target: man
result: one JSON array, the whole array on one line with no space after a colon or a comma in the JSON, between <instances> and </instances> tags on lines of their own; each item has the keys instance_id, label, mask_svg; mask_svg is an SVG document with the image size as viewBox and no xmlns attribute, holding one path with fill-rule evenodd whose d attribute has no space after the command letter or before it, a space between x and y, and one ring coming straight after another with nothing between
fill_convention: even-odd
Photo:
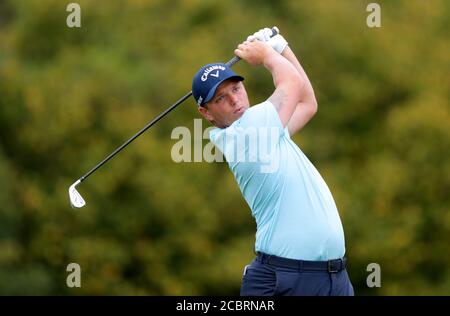
<instances>
[{"instance_id":1,"label":"man","mask_svg":"<svg viewBox=\"0 0 450 316\"><path fill-rule=\"evenodd\" d=\"M343 229L337 209L329 189L317 170L290 137L304 127L317 111L317 104L310 81L285 39L280 34L270 39L271 29L261 29L236 48L235 54L250 64L256 66L262 65L272 74L275 90L267 100L251 107L243 82L244 78L235 74L229 67L220 63L206 65L199 70L193 80L193 95L198 105L198 109L202 116L218 128L211 130L210 139L223 153L246 201L250 207L257 224L255 251L257 256L250 265L245 267L240 295L260 296L265 295L353 295L353 289L346 270L345 245Z\"/></svg>"}]
</instances>

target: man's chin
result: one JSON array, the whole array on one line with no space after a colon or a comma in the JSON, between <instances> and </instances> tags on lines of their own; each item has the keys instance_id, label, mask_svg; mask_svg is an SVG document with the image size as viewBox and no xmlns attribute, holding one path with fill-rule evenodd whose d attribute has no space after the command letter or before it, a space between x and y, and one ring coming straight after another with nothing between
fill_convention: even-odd
<instances>
[{"instance_id":1,"label":"man's chin","mask_svg":"<svg viewBox=\"0 0 450 316\"><path fill-rule=\"evenodd\" d=\"M237 120L242 117L246 110L247 109L242 109L244 110L235 113L235 120Z\"/></svg>"},{"instance_id":2,"label":"man's chin","mask_svg":"<svg viewBox=\"0 0 450 316\"><path fill-rule=\"evenodd\" d=\"M234 114L232 119L230 120L226 126L222 127L223 128L229 127L231 125L236 121L242 117L245 112L248 108L246 108L241 111L239 111L235 113L232 114Z\"/></svg>"}]
</instances>

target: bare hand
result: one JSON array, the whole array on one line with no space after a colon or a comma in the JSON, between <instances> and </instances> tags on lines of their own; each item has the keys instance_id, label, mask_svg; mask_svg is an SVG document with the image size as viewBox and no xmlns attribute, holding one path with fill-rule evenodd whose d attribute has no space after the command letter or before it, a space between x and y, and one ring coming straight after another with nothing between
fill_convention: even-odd
<instances>
[{"instance_id":1,"label":"bare hand","mask_svg":"<svg viewBox=\"0 0 450 316\"><path fill-rule=\"evenodd\" d=\"M250 42L246 41L241 44L239 44L237 49L233 52L239 57L245 60L251 65L255 66L263 64L265 59L269 56L273 54L277 54L275 50L274 50L267 44L263 42L259 41L254 41Z\"/></svg>"}]
</instances>

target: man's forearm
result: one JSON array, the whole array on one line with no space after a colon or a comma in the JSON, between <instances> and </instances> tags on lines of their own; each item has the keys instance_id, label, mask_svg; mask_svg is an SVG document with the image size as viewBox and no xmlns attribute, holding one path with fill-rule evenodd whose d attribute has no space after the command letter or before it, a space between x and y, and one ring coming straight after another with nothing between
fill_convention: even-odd
<instances>
[{"instance_id":1,"label":"man's forearm","mask_svg":"<svg viewBox=\"0 0 450 316\"><path fill-rule=\"evenodd\" d=\"M301 84L295 84L297 81L298 75L295 71L294 68L296 69L295 65L289 63L286 59L281 57L276 52L272 50L273 54L270 55L264 59L263 65L272 75L275 87L276 88L283 83L286 85L292 85L292 89L301 88L304 84L302 75L300 73Z\"/></svg>"},{"instance_id":2,"label":"man's forearm","mask_svg":"<svg viewBox=\"0 0 450 316\"><path fill-rule=\"evenodd\" d=\"M302 78L304 82L302 94L300 103L316 103L316 99L314 93L314 91L308 77L299 62L292 50L291 50L289 46L286 46L282 53L282 56L286 58L292 64L293 64L296 69Z\"/></svg>"},{"instance_id":3,"label":"man's forearm","mask_svg":"<svg viewBox=\"0 0 450 316\"><path fill-rule=\"evenodd\" d=\"M304 84L300 92L300 100L295 109L288 124L289 135L293 135L302 129L310 120L315 114L317 110L317 103L312 86L305 72L294 54L291 49L287 46L283 51L282 56L292 64L299 74Z\"/></svg>"}]
</instances>

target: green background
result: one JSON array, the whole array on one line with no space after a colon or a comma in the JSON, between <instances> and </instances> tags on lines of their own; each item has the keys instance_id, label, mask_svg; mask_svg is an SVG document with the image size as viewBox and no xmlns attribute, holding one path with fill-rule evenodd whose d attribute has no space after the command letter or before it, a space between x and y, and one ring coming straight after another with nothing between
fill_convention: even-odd
<instances>
[{"instance_id":1,"label":"green background","mask_svg":"<svg viewBox=\"0 0 450 316\"><path fill-rule=\"evenodd\" d=\"M450 136L450 51L449 47L450 1L377 1L381 6L381 28L369 28L366 24L368 1L347 0L307 1L221 1L189 0L77 1L81 7L81 28L66 27L68 1L52 0L0 1L0 295L238 295L243 267L253 259L255 224L226 163L175 163L170 156L175 141L170 134L176 126L187 126L193 133L194 119L200 117L191 98L77 188L88 203L82 210L70 209L67 191L69 186L152 119L191 89L191 78L202 64L230 59L237 44L262 27L277 25L302 63L314 87L319 106L316 116L294 139L319 170L332 191L344 225L350 276L357 295L450 295ZM240 62L233 68L244 76L250 99L255 103L263 101L274 89L269 72ZM73 261L81 266L81 288L66 287L66 266ZM375 262L381 266L381 288L369 288L366 283L368 264Z\"/></svg>"}]
</instances>

